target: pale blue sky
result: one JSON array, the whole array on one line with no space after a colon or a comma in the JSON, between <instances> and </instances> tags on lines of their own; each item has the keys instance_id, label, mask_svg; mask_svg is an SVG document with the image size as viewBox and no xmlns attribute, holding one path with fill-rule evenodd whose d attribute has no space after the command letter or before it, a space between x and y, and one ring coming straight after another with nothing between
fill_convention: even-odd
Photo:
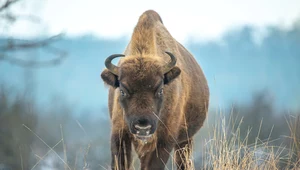
<instances>
[{"instance_id":1,"label":"pale blue sky","mask_svg":"<svg viewBox=\"0 0 300 170\"><path fill-rule=\"evenodd\" d=\"M10 30L10 34L25 36L52 34L58 33L64 30L67 34L76 35L90 33L94 34L100 37L110 38L129 37L141 13L148 9L154 9L160 14L165 24L171 33L177 40L182 41L189 39L206 39L217 38L225 31L240 25L250 24L256 27L259 32L263 33L264 26L272 24L279 25L279 24L285 28L289 28L294 20L300 17L300 0L209 0L186 0L182 1L174 0L153 0L149 1L127 0L111 0L107 1L91 0L44 0L40 1L36 0L32 1L24 0L31 3L27 4L20 4L21 8L16 8L16 12L28 13L32 13L42 18L45 25L33 24L29 25L24 22L19 22ZM0 35L4 33L1 29Z\"/></svg>"}]
</instances>

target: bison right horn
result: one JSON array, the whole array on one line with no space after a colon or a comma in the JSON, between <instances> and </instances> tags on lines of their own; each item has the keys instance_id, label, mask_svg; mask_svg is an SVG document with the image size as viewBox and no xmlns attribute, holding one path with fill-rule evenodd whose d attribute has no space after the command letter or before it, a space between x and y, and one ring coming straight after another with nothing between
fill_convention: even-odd
<instances>
[{"instance_id":1,"label":"bison right horn","mask_svg":"<svg viewBox=\"0 0 300 170\"><path fill-rule=\"evenodd\" d=\"M177 60L175 56L171 53L169 52L165 52L170 56L171 60L168 64L164 66L163 72L166 73L170 71L176 64Z\"/></svg>"},{"instance_id":2,"label":"bison right horn","mask_svg":"<svg viewBox=\"0 0 300 170\"><path fill-rule=\"evenodd\" d=\"M108 70L114 74L118 76L119 72L118 71L119 68L113 64L111 63L114 58L120 57L124 57L126 55L120 54L114 54L110 56L105 60L105 65Z\"/></svg>"}]
</instances>

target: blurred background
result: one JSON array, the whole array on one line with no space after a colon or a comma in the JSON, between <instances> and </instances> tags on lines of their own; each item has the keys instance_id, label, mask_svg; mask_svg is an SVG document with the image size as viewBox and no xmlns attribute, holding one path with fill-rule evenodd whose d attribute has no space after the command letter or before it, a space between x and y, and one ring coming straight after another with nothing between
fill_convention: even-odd
<instances>
[{"instance_id":1,"label":"blurred background","mask_svg":"<svg viewBox=\"0 0 300 170\"><path fill-rule=\"evenodd\" d=\"M142 3L135 0L122 1L70 0L0 0L0 169L88 169L107 169L110 163L110 148L109 144L110 128L107 107L107 99L108 89L100 78L100 74L104 67L104 60L111 54L123 52L140 15L148 9L153 9L160 14L165 25L173 37L185 46L196 58L207 77L211 93L209 115L205 125L196 137L194 158L196 167L201 167L203 163L205 141L210 139L209 133L211 129L209 123L213 124L220 116L233 117L238 123L242 118L241 131L241 138L246 136L250 126L249 144L253 143L258 136L261 140L269 139L273 145L288 145L287 140L291 130L287 120L294 120L300 112L300 0L273 1L267 0L239 1L235 0L221 1L212 0L208 1L162 1L154 0Z\"/></svg>"}]
</instances>

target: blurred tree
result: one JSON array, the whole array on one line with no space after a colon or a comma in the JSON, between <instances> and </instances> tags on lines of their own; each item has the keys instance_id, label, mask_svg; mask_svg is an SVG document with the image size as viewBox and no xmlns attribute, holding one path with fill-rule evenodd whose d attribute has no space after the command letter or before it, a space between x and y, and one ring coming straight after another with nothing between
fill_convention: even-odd
<instances>
[{"instance_id":1,"label":"blurred tree","mask_svg":"<svg viewBox=\"0 0 300 170\"><path fill-rule=\"evenodd\" d=\"M278 146L284 141L279 139L284 135L289 135L289 129L285 120L284 115L285 111L276 111L273 98L267 90L263 90L255 93L254 94L251 102L246 104L237 104L233 106L233 110L231 116L234 121L229 125L231 129L229 130L234 132L237 130L233 130L239 125L240 121L242 121L241 125L238 127L240 131L241 140L248 139L248 144L252 144L256 142L260 143L260 140L266 141L267 140L273 142L269 144L278 145Z\"/></svg>"},{"instance_id":2,"label":"blurred tree","mask_svg":"<svg viewBox=\"0 0 300 170\"><path fill-rule=\"evenodd\" d=\"M29 169L30 156L31 152L30 146L34 139L31 133L27 130L23 128L23 124L24 124L33 130L35 129L37 121L37 112L35 107L33 101L28 98L24 95L20 94L12 94L12 92L2 86L0 90L0 163L7 165L13 169Z\"/></svg>"},{"instance_id":3,"label":"blurred tree","mask_svg":"<svg viewBox=\"0 0 300 170\"><path fill-rule=\"evenodd\" d=\"M10 90L7 85L1 86L0 93L0 163L17 170L26 169L30 169L31 163L33 162L31 154L32 154L32 146L35 136L22 125L25 125L33 131L36 130L38 118L38 112L33 99L33 93L34 89L32 81L33 81L33 72L27 69L51 66L55 66L61 63L66 56L66 52L53 46L53 44L61 38L62 34L55 35L47 38L38 38L30 40L20 39L6 35L4 30L3 36L0 39L0 62L8 62L14 65L25 67L25 89L24 93L14 92L16 89ZM20 14L18 10L12 10L22 1L27 4L26 0L2 0L0 3L0 23L1 27L5 25L7 30L18 21L20 20L28 22L34 22L39 23L40 19L36 16L24 14ZM31 52L38 49L53 54L53 58L48 60L26 59L27 55L21 55L27 52Z\"/></svg>"},{"instance_id":4,"label":"blurred tree","mask_svg":"<svg viewBox=\"0 0 300 170\"><path fill-rule=\"evenodd\" d=\"M13 37L4 37L0 42L0 61L6 61L12 64L24 67L31 67L29 68L38 67L43 67L56 65L60 63L66 56L66 52L51 45L56 41L62 37L62 34L58 34L44 39L28 40L12 38ZM29 15L21 15L17 14L10 9L21 1L25 0L5 0L2 2L0 2L0 23L2 24L6 23L7 24L13 24L20 19L25 20L29 22L38 22L39 18L35 16ZM39 48L45 50L45 51L55 55L56 57L52 59L44 61L31 60L27 60L23 58L18 58L16 55L17 52L29 50Z\"/></svg>"}]
</instances>

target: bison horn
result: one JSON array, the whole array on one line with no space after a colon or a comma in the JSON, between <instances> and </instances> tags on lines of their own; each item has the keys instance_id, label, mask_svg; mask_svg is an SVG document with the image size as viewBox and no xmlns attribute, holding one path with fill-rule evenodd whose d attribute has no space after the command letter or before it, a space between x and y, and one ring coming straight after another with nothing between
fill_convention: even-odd
<instances>
[{"instance_id":1,"label":"bison horn","mask_svg":"<svg viewBox=\"0 0 300 170\"><path fill-rule=\"evenodd\" d=\"M112 65L112 60L115 58L119 57L123 57L126 55L120 54L114 54L110 56L105 60L105 65L108 70L114 74L118 76L119 72L118 74L118 67L113 64Z\"/></svg>"},{"instance_id":2,"label":"bison horn","mask_svg":"<svg viewBox=\"0 0 300 170\"><path fill-rule=\"evenodd\" d=\"M170 56L171 60L168 64L164 66L164 71L163 69L164 73L165 73L169 72L176 64L177 60L175 56L171 53L169 52L165 52Z\"/></svg>"}]
</instances>

